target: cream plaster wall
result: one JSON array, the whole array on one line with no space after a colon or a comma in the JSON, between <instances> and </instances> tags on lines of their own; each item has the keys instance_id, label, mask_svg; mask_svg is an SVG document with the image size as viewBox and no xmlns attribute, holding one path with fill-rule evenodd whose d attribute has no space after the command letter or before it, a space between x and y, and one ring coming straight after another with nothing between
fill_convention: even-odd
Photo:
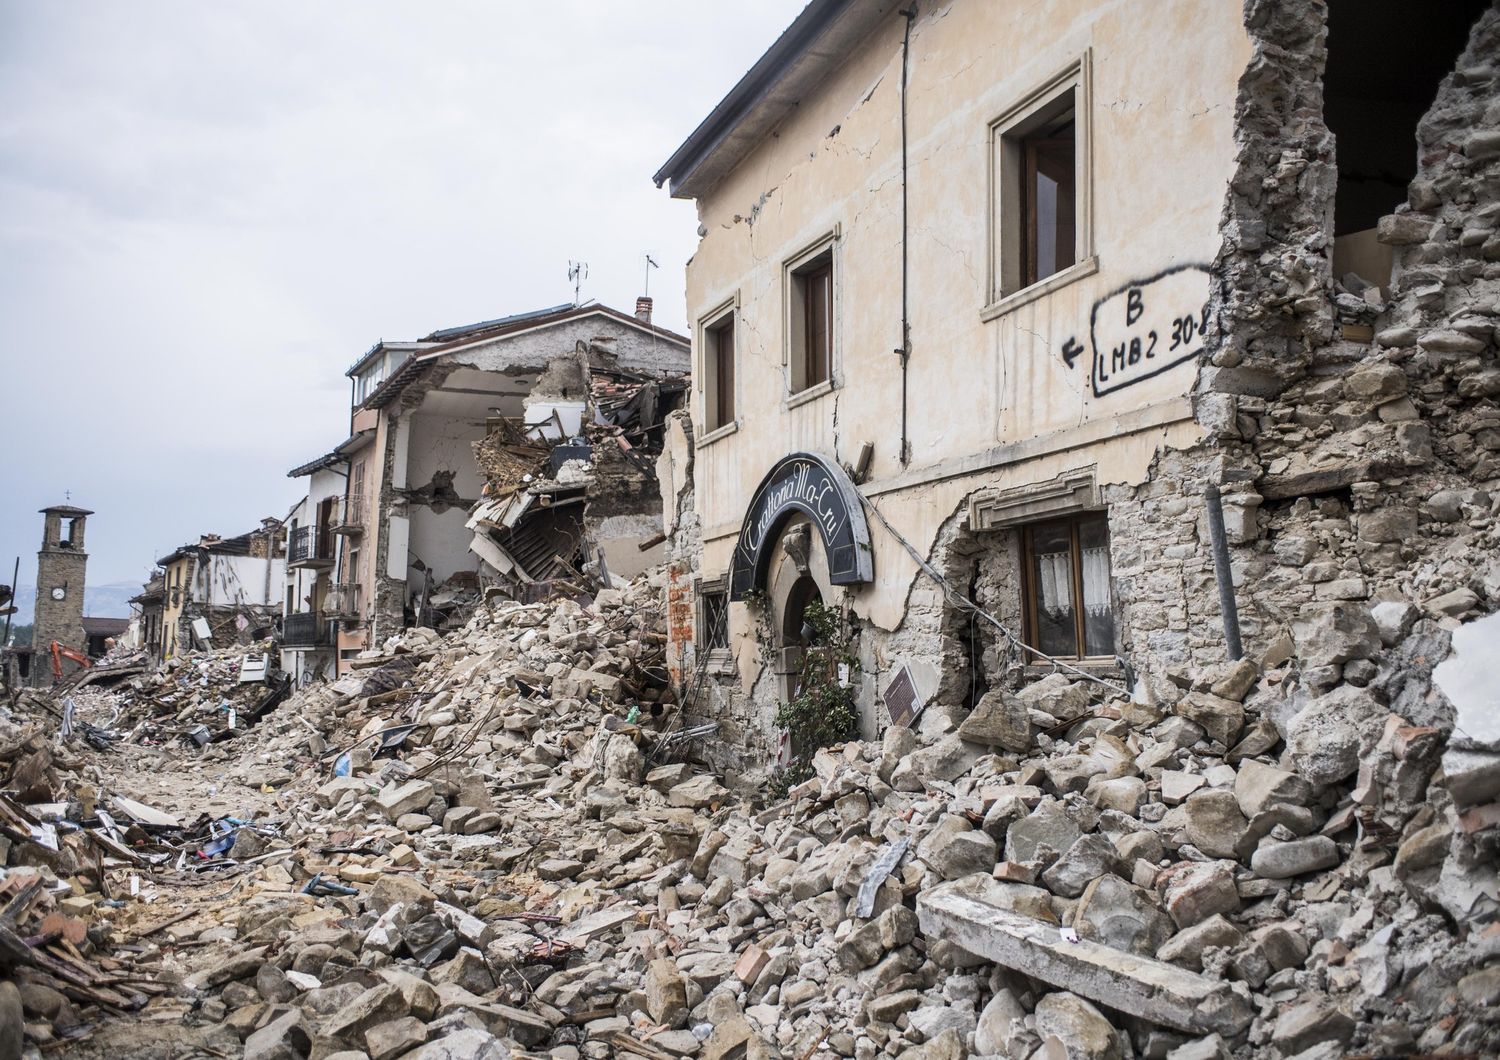
<instances>
[{"instance_id":1,"label":"cream plaster wall","mask_svg":"<svg viewBox=\"0 0 1500 1060\"><path fill-rule=\"evenodd\" d=\"M912 30L908 105L911 352L909 383L910 468L899 462L901 218L899 96L903 18L893 15L764 143L697 205L706 233L686 273L689 317L695 320L730 299L738 299L737 429L697 447L696 502L704 530L703 576L725 572L744 511L763 474L788 451L811 450L851 463L865 440L874 444L874 462L865 487L894 525L925 553L942 521L976 488L1042 481L1072 467L1097 464L1100 483L1142 480L1159 446L1189 444L1198 437L1184 397L1195 375L1192 361L1098 398L1091 387L1090 313L1109 293L1181 266L1210 264L1220 245L1219 218L1235 154L1232 121L1236 84L1250 53L1239 4L1184 0L1077 0L1037 5L954 0L924 5ZM1092 219L1097 271L987 322L982 317L988 296L991 122L1085 54L1091 67ZM836 229L837 338L833 392L789 407L782 365L783 262L814 240ZM872 522L876 581L852 594L857 610L883 629L898 625L915 566L888 534ZM1187 313L1200 310L1208 292L1206 275L1189 273L1160 284ZM1061 355L1069 338L1085 350L1070 367ZM701 388L693 409L698 438L704 436ZM1111 319L1123 314L1123 298L1102 306ZM734 608L737 628L747 621L743 608Z\"/></svg>"}]
</instances>

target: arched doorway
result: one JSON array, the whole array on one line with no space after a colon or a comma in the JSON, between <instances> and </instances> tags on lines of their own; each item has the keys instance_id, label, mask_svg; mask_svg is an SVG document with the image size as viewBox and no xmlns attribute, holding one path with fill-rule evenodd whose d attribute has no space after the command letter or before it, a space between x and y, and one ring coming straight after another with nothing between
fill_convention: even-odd
<instances>
[{"instance_id":1,"label":"arched doorway","mask_svg":"<svg viewBox=\"0 0 1500 1060\"><path fill-rule=\"evenodd\" d=\"M810 641L805 616L808 606L814 602L822 603L823 597L817 582L811 575L803 573L790 586L781 609L777 643L782 698L788 702L799 694L805 653ZM784 764L789 762L798 749L793 746L787 734L783 732L778 747L778 761Z\"/></svg>"}]
</instances>

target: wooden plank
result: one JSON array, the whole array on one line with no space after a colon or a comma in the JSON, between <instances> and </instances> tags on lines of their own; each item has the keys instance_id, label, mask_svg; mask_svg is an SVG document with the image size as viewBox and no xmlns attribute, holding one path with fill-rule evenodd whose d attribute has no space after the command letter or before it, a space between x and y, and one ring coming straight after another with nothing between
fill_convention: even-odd
<instances>
[{"instance_id":1,"label":"wooden plank","mask_svg":"<svg viewBox=\"0 0 1500 1060\"><path fill-rule=\"evenodd\" d=\"M656 1047L637 1041L624 1032L617 1031L608 1039L614 1048L623 1052L655 1060L676 1060L674 1055Z\"/></svg>"},{"instance_id":2,"label":"wooden plank","mask_svg":"<svg viewBox=\"0 0 1500 1060\"><path fill-rule=\"evenodd\" d=\"M135 939L145 938L165 929L197 915L198 910L194 908L186 910L150 927L135 933L131 937Z\"/></svg>"}]
</instances>

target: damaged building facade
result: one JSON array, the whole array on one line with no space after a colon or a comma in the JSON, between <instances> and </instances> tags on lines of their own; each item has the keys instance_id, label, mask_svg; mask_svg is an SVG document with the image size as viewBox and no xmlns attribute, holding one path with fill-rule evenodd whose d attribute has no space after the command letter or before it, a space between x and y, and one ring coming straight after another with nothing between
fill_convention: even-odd
<instances>
[{"instance_id":1,"label":"damaged building facade","mask_svg":"<svg viewBox=\"0 0 1500 1060\"><path fill-rule=\"evenodd\" d=\"M345 548L362 534L361 504L349 488L349 449L363 441L356 435L341 446L288 472L288 477L306 480L306 494L290 509L284 522L286 534L286 565L280 641L281 668L302 683L336 676L337 596L335 577Z\"/></svg>"},{"instance_id":2,"label":"damaged building facade","mask_svg":"<svg viewBox=\"0 0 1500 1060\"><path fill-rule=\"evenodd\" d=\"M285 541L280 520L266 517L258 529L228 539L210 533L158 559L160 589L155 574L139 600L143 607L143 625L156 633L144 646L160 663L195 649L248 643L270 636L283 609L282 592L286 577Z\"/></svg>"},{"instance_id":3,"label":"damaged building facade","mask_svg":"<svg viewBox=\"0 0 1500 1060\"><path fill-rule=\"evenodd\" d=\"M634 316L597 304L563 305L432 333L416 343L379 343L349 369L353 400L350 438L333 453L345 477L344 495L316 519L336 519L328 586L321 613L338 624L332 638L340 665L412 624L440 627L489 592L522 596L526 584L588 574L594 580L631 576L662 557L660 503L653 462L662 437L661 420L682 400L689 361L689 341L652 324L650 300L642 298Z\"/></svg>"},{"instance_id":4,"label":"damaged building facade","mask_svg":"<svg viewBox=\"0 0 1500 1060\"><path fill-rule=\"evenodd\" d=\"M1231 640L1276 680L1262 685L1263 713L1371 746L1387 715L1451 729L1453 707L1431 705L1422 659L1444 655L1451 630L1500 606L1494 515L1500 429L1496 331L1500 286L1500 14L1488 3L1446 4L1414 41L1396 4L1116 2L1037 12L1007 4L813 2L655 175L676 196L697 201L701 240L686 279L695 353L691 415L673 420L661 467L671 544L671 665L694 690L693 713L721 723L715 764L753 773L786 753L775 712L797 689L810 600L836 607L854 634L859 666L848 676L867 737L924 705L956 724L989 690L1011 688L1060 668L1084 672L1157 711L1191 696L1183 675L1232 656ZM1468 798L1494 797L1495 748L1473 747L1476 785ZM1222 511L1225 562L1216 571L1211 514Z\"/></svg>"}]
</instances>

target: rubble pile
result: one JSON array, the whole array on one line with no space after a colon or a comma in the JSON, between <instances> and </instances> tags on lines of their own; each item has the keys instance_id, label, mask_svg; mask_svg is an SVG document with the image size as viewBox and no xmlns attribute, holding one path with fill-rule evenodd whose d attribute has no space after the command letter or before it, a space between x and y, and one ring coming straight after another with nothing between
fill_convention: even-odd
<instances>
[{"instance_id":1,"label":"rubble pile","mask_svg":"<svg viewBox=\"0 0 1500 1060\"><path fill-rule=\"evenodd\" d=\"M105 854L122 848L106 834L94 835L71 822L84 818L110 820L96 789L78 776L83 764L79 756L57 745L52 720L22 726L0 717L0 765L4 794L0 796L0 971L0 1056L21 1056L24 1040L54 1049L89 1034L100 1015L120 1016L145 1006L149 998L170 993L170 986L157 982L153 969L137 969L129 942L110 931L110 918L127 904L103 867ZM147 836L127 814L136 805L126 800L115 811L139 840ZM121 834L111 820L108 831Z\"/></svg>"},{"instance_id":2,"label":"rubble pile","mask_svg":"<svg viewBox=\"0 0 1500 1060\"><path fill-rule=\"evenodd\" d=\"M682 761L693 747L659 665L664 574L594 598L480 608L461 632L406 631L336 684L305 689L234 738L199 748L122 744L111 754L86 750L57 825L99 851L43 875L46 894L65 894L101 951L129 953L115 975L135 993L90 1009L90 1020L142 1007L135 1023L97 1024L89 1048L137 1056L186 1035L207 1052L252 1057L822 1057L1336 1057L1347 1053L1489 1055L1500 1041L1497 907L1494 732L1466 714L1490 630L1461 626L1445 672L1448 630L1431 617L1339 605L1256 660L1171 675L1175 691L1147 702L1056 673L1017 691L990 690L972 710L933 702L913 726L816 754L813 777L767 809ZM1368 681L1310 694L1299 675L1330 657L1373 667ZM55 1040L40 1003L21 995L33 1041ZM29 844L12 847L5 886L20 878Z\"/></svg>"},{"instance_id":3,"label":"rubble pile","mask_svg":"<svg viewBox=\"0 0 1500 1060\"><path fill-rule=\"evenodd\" d=\"M83 689L79 694L98 712L112 706L119 712L111 725L130 741L162 741L177 738L192 739L200 744L231 734L280 701L287 691L282 680L269 671L273 656L264 645L235 645L203 651L192 651L167 660L162 666L125 681L108 690L95 690L89 697Z\"/></svg>"}]
</instances>

